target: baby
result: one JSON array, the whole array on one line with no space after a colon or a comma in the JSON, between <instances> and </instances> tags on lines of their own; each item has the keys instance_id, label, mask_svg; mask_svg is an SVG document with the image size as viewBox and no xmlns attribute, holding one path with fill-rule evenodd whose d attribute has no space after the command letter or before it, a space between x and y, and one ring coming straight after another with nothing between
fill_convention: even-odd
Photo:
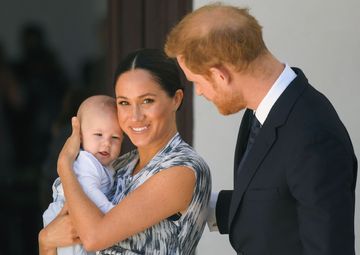
<instances>
[{"instance_id":1,"label":"baby","mask_svg":"<svg viewBox=\"0 0 360 255\"><path fill-rule=\"evenodd\" d=\"M120 128L117 120L116 103L115 99L111 97L102 95L98 95L87 98L80 106L77 114L81 128L81 142L82 148L74 164L74 171L84 191L87 195L98 207L104 214L115 206L108 200L106 196L113 184L113 177L114 171L111 166L112 162L117 159L120 153L123 134ZM44 226L50 223L57 215L61 210L64 204L65 200L60 178L57 178L53 185L53 201L43 215ZM82 254L87 255L95 253L86 252L81 245L57 248L57 255L77 255Z\"/></svg>"}]
</instances>

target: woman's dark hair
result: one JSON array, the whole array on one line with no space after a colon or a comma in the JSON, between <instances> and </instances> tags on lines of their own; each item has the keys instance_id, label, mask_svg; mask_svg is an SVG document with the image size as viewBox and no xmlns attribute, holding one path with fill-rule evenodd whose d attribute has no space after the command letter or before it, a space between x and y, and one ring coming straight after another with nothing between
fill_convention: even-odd
<instances>
[{"instance_id":1,"label":"woman's dark hair","mask_svg":"<svg viewBox=\"0 0 360 255\"><path fill-rule=\"evenodd\" d=\"M176 91L180 89L184 91L184 87L181 82L180 77L179 70L175 61L167 57L162 50L158 49L139 49L126 56L124 60L120 63L116 71L115 76L114 83L114 87L116 86L116 82L120 75L130 70L138 69L142 69L149 72L153 77L156 82L158 82L161 87L170 97L174 97Z\"/></svg>"}]
</instances>

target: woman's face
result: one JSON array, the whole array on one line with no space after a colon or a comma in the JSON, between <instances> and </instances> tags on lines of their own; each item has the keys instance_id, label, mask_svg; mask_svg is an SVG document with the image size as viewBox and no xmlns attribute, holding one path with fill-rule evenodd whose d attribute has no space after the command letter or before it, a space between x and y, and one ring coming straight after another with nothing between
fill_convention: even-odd
<instances>
[{"instance_id":1,"label":"woman's face","mask_svg":"<svg viewBox=\"0 0 360 255\"><path fill-rule=\"evenodd\" d=\"M177 132L176 125L176 111L179 106L183 96L182 90L178 90L173 98L169 97L148 71L141 69L134 69L126 72L120 75L116 83L115 89L119 123L124 132L127 134L134 145L139 148L146 148L150 150L158 150L165 146L171 137Z\"/></svg>"}]
</instances>

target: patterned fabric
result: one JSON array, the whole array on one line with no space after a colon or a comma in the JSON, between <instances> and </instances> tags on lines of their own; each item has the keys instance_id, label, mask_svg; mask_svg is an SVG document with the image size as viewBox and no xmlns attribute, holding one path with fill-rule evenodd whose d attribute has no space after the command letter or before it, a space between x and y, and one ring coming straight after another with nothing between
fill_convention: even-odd
<instances>
[{"instance_id":1,"label":"patterned fabric","mask_svg":"<svg viewBox=\"0 0 360 255\"><path fill-rule=\"evenodd\" d=\"M177 254L186 255L195 253L195 249L202 234L206 220L207 206L211 190L211 180L209 168L203 159L187 144L183 141L178 132L163 149L139 172L133 176L131 174L139 158L137 151L135 150L124 155L118 159L115 163L114 169L118 169L115 175L115 182L110 198L114 204L118 204L121 200L155 174L165 169L176 166L186 166L193 170L196 176L196 183L192 199L187 211L176 221L166 219L140 233L120 242L114 246L97 253L102 255L109 254L120 254L124 255L143 254L172 255Z\"/></svg>"}]
</instances>

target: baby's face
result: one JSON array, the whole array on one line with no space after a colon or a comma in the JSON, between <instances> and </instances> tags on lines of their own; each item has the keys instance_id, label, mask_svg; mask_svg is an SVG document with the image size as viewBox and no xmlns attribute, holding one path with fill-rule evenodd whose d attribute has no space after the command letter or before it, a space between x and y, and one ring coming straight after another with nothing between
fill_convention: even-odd
<instances>
[{"instance_id":1,"label":"baby's face","mask_svg":"<svg viewBox=\"0 0 360 255\"><path fill-rule=\"evenodd\" d=\"M89 152L95 156L99 160L102 165L107 166L114 160L119 156L121 148L121 144L123 137L122 131L119 126L115 113L104 113L102 114L96 114L84 116L81 122L82 146L84 150Z\"/></svg>"}]
</instances>

